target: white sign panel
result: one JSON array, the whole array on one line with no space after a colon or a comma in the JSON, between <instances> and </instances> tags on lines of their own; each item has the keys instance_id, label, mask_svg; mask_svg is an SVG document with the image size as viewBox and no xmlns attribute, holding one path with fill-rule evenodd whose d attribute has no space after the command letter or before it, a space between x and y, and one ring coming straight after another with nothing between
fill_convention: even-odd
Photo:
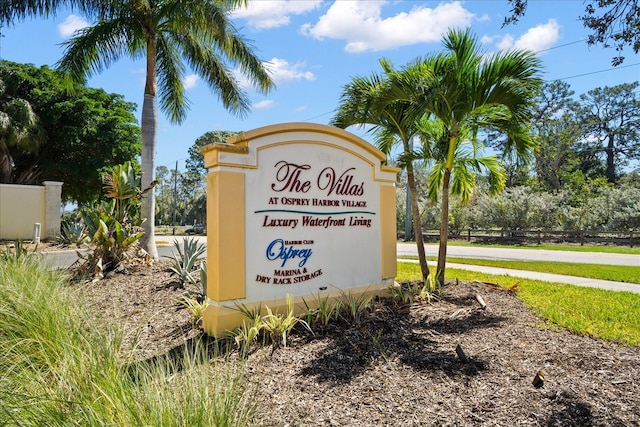
<instances>
[{"instance_id":1,"label":"white sign panel","mask_svg":"<svg viewBox=\"0 0 640 427\"><path fill-rule=\"evenodd\" d=\"M380 278L380 223L378 210L380 193L376 185L372 185L373 166L362 158L324 144L294 143L259 150L258 157L260 168L247 175L246 222L247 280L253 283L248 289L247 297L251 300L266 300L287 293L294 295L307 295L339 286L352 286L357 283L373 283Z\"/></svg>"}]
</instances>

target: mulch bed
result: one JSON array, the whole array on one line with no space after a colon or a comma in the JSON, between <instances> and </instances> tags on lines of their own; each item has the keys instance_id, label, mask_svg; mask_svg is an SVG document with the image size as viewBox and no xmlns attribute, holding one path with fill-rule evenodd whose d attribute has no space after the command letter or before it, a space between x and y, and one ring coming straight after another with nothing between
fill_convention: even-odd
<instances>
[{"instance_id":1,"label":"mulch bed","mask_svg":"<svg viewBox=\"0 0 640 427\"><path fill-rule=\"evenodd\" d=\"M399 306L386 298L376 302L373 309L358 322L342 322L311 334L300 331L293 335L288 347L257 349L247 360L247 379L257 386L252 400L258 403L254 424L264 426L419 426L640 426L640 347L619 346L554 328L535 315L513 294L479 282L465 283L453 281L444 288L442 295L428 303ZM80 286L96 316L124 324L130 344L141 327L136 356L144 360L165 354L198 337L200 332L191 327L190 313L176 302L186 290L173 288L167 260L149 267L137 266L94 284ZM538 389L531 383L539 370L544 371L544 385ZM475 298L476 293L482 295L488 306L483 311ZM468 360L464 363L455 350L459 344Z\"/></svg>"}]
</instances>

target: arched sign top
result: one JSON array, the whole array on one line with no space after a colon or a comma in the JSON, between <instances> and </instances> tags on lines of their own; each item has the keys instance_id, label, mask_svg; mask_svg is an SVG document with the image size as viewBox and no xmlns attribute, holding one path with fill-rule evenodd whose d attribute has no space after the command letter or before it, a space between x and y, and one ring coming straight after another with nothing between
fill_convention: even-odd
<instances>
[{"instance_id":1,"label":"arched sign top","mask_svg":"<svg viewBox=\"0 0 640 427\"><path fill-rule=\"evenodd\" d=\"M335 297L347 293L354 295L382 292L392 283L396 273L395 183L399 169L384 165L385 154L361 138L341 129L326 125L294 122L267 126L235 135L223 143L214 143L200 148L209 171L207 181L208 297L211 303L203 318L204 329L216 334L242 323L241 317L233 307L239 303L279 307L289 294L300 305L320 295Z\"/></svg>"},{"instance_id":2,"label":"arched sign top","mask_svg":"<svg viewBox=\"0 0 640 427\"><path fill-rule=\"evenodd\" d=\"M226 144L216 143L210 144L202 147L200 151L204 153L213 149L239 152L243 151L241 147L247 147L249 141L276 134L283 134L301 132L310 132L324 134L338 138L349 142L367 151L375 158L382 162L386 159L386 155L375 147L365 140L345 130L332 126L320 124L303 122L290 122L266 126L240 133L228 139Z\"/></svg>"}]
</instances>

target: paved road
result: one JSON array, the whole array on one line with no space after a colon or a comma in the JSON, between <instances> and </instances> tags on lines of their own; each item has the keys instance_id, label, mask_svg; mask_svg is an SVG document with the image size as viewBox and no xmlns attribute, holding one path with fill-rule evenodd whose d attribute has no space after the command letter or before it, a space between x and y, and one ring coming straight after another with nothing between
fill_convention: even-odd
<instances>
[{"instance_id":1,"label":"paved road","mask_svg":"<svg viewBox=\"0 0 640 427\"><path fill-rule=\"evenodd\" d=\"M54 268L65 268L71 265L77 260L77 256L75 250L70 250L68 251L63 251L45 252L45 258ZM157 236L156 241L158 252L160 258L173 256L175 251L173 242L176 240L181 243L183 236ZM206 244L206 236L196 236L196 239L200 242Z\"/></svg>"},{"instance_id":2,"label":"paved road","mask_svg":"<svg viewBox=\"0 0 640 427\"><path fill-rule=\"evenodd\" d=\"M483 247L448 246L448 257L451 257L502 260L549 261L614 265L640 266L640 255L600 253L593 253L562 251ZM157 236L156 241L160 257L173 255L173 240L181 241L183 236ZM68 266L77 258L74 251L67 252L55 252L47 255L55 266ZM397 256L417 256L417 248L415 243L397 243ZM425 245L427 256L437 256L438 249L436 245ZM199 241L206 244L206 236L194 236Z\"/></svg>"},{"instance_id":3,"label":"paved road","mask_svg":"<svg viewBox=\"0 0 640 427\"><path fill-rule=\"evenodd\" d=\"M455 246L448 246L447 254L449 257L501 260L546 261L582 263L609 265L640 266L640 255L561 251L549 250L506 248ZM505 275L557 283L561 283L619 291L624 291L636 293L640 293L640 285L634 284L537 272L517 270L503 268L447 263L447 267L498 275ZM417 248L415 243L398 243L398 255L417 255ZM425 245L427 256L437 256L438 245Z\"/></svg>"},{"instance_id":4,"label":"paved road","mask_svg":"<svg viewBox=\"0 0 640 427\"><path fill-rule=\"evenodd\" d=\"M449 257L501 260L547 261L615 265L640 266L640 255L634 254L619 254L565 251L510 248L478 247L460 246L448 245L447 257ZM398 256L409 255L417 256L417 248L415 243L398 243L397 248ZM425 246L427 256L437 256L438 250L438 246L429 244Z\"/></svg>"},{"instance_id":5,"label":"paved road","mask_svg":"<svg viewBox=\"0 0 640 427\"><path fill-rule=\"evenodd\" d=\"M448 257L503 260L548 261L612 265L640 266L640 254L620 254L585 252L562 251L535 249L505 248L448 245ZM182 241L183 236L155 236L160 255L170 256L174 240ZM415 243L397 243L397 256L417 255L417 248ZM438 250L437 244L426 244L425 248L428 256L437 256ZM193 236L200 241L206 245L206 236Z\"/></svg>"},{"instance_id":6,"label":"paved road","mask_svg":"<svg viewBox=\"0 0 640 427\"><path fill-rule=\"evenodd\" d=\"M619 265L640 266L640 255L597 253L588 253L564 251L535 250L508 248L448 246L448 257L508 260L552 261L612 265ZM640 285L536 272L490 267L448 263L448 268L456 268L493 274L527 278L553 282L600 288L604 289L640 293ZM78 258L73 251L47 253L46 258L52 265L61 268L71 265ZM160 258L173 256L173 244L174 240L181 242L183 236L157 236L156 241ZM415 243L398 243L397 248L398 255L417 255L417 248ZM437 245L425 245L427 256L437 256ZM198 241L206 244L206 236L195 236Z\"/></svg>"}]
</instances>

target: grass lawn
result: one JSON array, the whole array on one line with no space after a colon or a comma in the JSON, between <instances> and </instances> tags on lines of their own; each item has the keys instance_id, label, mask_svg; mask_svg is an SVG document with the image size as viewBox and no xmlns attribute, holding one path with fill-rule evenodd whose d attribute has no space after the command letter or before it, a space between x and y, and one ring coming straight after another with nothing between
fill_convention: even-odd
<instances>
[{"instance_id":1,"label":"grass lawn","mask_svg":"<svg viewBox=\"0 0 640 427\"><path fill-rule=\"evenodd\" d=\"M536 261L496 260L448 257L447 261L453 263L504 268L518 270L533 271L547 273L589 278L595 279L629 283L640 284L640 267L630 266L619 266L575 263ZM428 257L428 261L436 261L437 257ZM417 257L399 257L407 259L417 259Z\"/></svg>"},{"instance_id":2,"label":"grass lawn","mask_svg":"<svg viewBox=\"0 0 640 427\"><path fill-rule=\"evenodd\" d=\"M448 269L446 275L448 279L456 278L462 281L478 281L495 283L507 287L518 284L517 295L536 313L549 321L552 327L565 328L574 332L626 345L640 345L640 295L626 292L619 292L532 280L507 276L491 275L455 269ZM396 280L400 281L420 279L420 265L409 263L398 263L398 273Z\"/></svg>"},{"instance_id":3,"label":"grass lawn","mask_svg":"<svg viewBox=\"0 0 640 427\"><path fill-rule=\"evenodd\" d=\"M514 248L523 249L546 250L571 251L578 252L594 252L609 253L632 254L640 254L640 247L619 246L597 245L583 245L585 246L566 244L537 244L533 243L523 244L497 244L482 242L469 242L465 240L449 240L448 244L452 246L464 246L483 247L481 246L500 248ZM430 241L425 244L436 244L438 242ZM403 242L406 243L416 243L414 242Z\"/></svg>"}]
</instances>

